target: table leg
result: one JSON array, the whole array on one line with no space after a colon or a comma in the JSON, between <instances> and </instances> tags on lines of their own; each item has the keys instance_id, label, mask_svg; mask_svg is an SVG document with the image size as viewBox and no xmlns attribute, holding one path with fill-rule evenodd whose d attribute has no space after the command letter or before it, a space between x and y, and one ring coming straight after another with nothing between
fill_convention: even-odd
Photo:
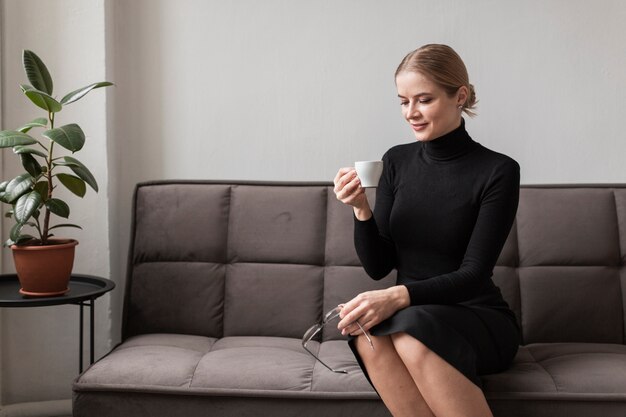
<instances>
[{"instance_id":1,"label":"table leg","mask_svg":"<svg viewBox=\"0 0 626 417\"><path fill-rule=\"evenodd\" d=\"M84 333L83 329L84 325L83 326L84 321L83 316L84 318L83 306L84 308L84 303L80 302L80 309L79 332L79 373L83 373L83 343Z\"/></svg>"},{"instance_id":2,"label":"table leg","mask_svg":"<svg viewBox=\"0 0 626 417\"><path fill-rule=\"evenodd\" d=\"M83 309L86 305L90 310L90 333L89 337L90 347L90 365L95 362L95 298L87 302L83 301L83 302L78 303L80 307L79 334L79 373L83 373L83 367L84 359L83 361L84 335L84 311Z\"/></svg>"},{"instance_id":3,"label":"table leg","mask_svg":"<svg viewBox=\"0 0 626 417\"><path fill-rule=\"evenodd\" d=\"M94 326L95 311L94 313L95 307L95 299L92 299L90 303L90 364L94 364Z\"/></svg>"}]
</instances>

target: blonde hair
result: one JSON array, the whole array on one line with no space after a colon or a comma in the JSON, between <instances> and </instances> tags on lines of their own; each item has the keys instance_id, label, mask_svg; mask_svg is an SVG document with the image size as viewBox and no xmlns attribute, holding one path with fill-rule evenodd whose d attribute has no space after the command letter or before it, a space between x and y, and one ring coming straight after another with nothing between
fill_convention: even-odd
<instances>
[{"instance_id":1,"label":"blonde hair","mask_svg":"<svg viewBox=\"0 0 626 417\"><path fill-rule=\"evenodd\" d=\"M413 51L406 55L398 67L395 73L396 78L400 72L418 72L430 78L437 84L444 89L450 97L456 94L461 86L465 86L468 90L468 95L462 106L462 110L470 117L476 116L474 110L477 102L474 87L469 81L467 70L461 58L451 47L441 44L427 44Z\"/></svg>"}]
</instances>

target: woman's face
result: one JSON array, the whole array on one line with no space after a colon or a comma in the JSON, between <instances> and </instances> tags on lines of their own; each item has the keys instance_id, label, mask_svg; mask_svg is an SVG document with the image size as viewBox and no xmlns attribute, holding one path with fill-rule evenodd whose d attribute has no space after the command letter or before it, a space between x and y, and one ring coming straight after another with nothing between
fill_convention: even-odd
<instances>
[{"instance_id":1,"label":"woman's face","mask_svg":"<svg viewBox=\"0 0 626 417\"><path fill-rule=\"evenodd\" d=\"M396 81L398 96L401 101L402 114L410 125L418 141L430 141L446 134L459 127L461 120L461 110L458 106L464 103L467 96L467 87L460 87L455 96L449 97L445 90L435 83L428 77L418 72L410 72L404 71L397 74Z\"/></svg>"}]
</instances>

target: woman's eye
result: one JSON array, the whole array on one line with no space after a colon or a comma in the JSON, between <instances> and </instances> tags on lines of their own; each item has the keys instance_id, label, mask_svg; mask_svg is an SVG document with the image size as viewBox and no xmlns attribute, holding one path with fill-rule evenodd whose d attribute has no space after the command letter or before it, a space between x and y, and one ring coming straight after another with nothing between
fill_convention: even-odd
<instances>
[{"instance_id":1,"label":"woman's eye","mask_svg":"<svg viewBox=\"0 0 626 417\"><path fill-rule=\"evenodd\" d=\"M423 99L419 100L419 103L425 104L430 102L433 99L428 98L427 99Z\"/></svg>"},{"instance_id":2,"label":"woman's eye","mask_svg":"<svg viewBox=\"0 0 626 417\"><path fill-rule=\"evenodd\" d=\"M408 102L407 101L404 101L400 102L401 107L402 106L404 106L408 105Z\"/></svg>"}]
</instances>

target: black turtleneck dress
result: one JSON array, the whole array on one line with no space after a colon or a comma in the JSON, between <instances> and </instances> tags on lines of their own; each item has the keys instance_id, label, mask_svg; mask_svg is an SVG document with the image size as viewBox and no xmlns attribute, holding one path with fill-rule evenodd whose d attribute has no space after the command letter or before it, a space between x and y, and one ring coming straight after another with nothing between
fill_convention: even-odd
<instances>
[{"instance_id":1,"label":"black turtleneck dress","mask_svg":"<svg viewBox=\"0 0 626 417\"><path fill-rule=\"evenodd\" d=\"M397 269L397 284L407 286L411 304L371 329L371 333L378 336L405 332L418 339L480 387L479 375L502 371L510 365L520 342L520 331L515 317L491 278L493 269L509 233L517 210L519 193L519 166L513 159L488 149L471 139L462 122L458 129L434 140L394 146L383 156L384 170L378 186L373 217L366 221L355 220L355 247L365 270L374 279L380 279ZM351 339L350 345L366 375L366 370Z\"/></svg>"}]
</instances>

